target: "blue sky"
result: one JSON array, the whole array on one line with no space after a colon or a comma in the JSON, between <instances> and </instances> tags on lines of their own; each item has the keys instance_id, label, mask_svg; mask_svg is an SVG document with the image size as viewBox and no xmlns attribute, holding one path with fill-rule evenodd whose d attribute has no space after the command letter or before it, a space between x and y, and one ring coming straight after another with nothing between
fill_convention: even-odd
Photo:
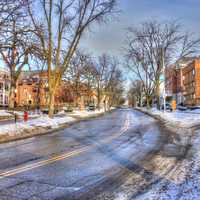
<instances>
[{"instance_id":1,"label":"blue sky","mask_svg":"<svg viewBox=\"0 0 200 200\"><path fill-rule=\"evenodd\" d=\"M96 56L97 56L105 52L109 53L118 57L121 57L122 51L122 47L124 43L126 32L126 28L130 26L136 26L140 23L146 20L151 19L156 19L161 21L170 20L178 20L186 31L193 32L200 35L200 0L119 0L119 6L118 6L121 11L120 15L117 18L117 20L112 20L105 25L97 26L92 26L92 32L88 33L82 41L81 46L87 49L87 51L92 52Z\"/></svg>"},{"instance_id":2,"label":"blue sky","mask_svg":"<svg viewBox=\"0 0 200 200\"><path fill-rule=\"evenodd\" d=\"M85 35L81 42L81 47L95 56L99 56L103 53L108 53L112 55L116 56L122 60L122 48L124 44L126 32L126 28L132 26L136 26L142 22L149 19L156 19L161 21L170 20L178 20L186 31L194 32L200 36L200 0L118 0L119 3L118 8L122 12L116 18L111 20L104 25L93 25L91 28L92 31L86 34ZM3 65L0 61L1 66Z\"/></svg>"}]
</instances>

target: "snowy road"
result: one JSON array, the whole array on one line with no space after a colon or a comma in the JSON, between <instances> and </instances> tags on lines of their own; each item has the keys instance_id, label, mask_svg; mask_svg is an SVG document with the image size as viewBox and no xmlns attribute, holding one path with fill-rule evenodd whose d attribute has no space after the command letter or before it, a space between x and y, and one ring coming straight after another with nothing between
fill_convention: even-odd
<instances>
[{"instance_id":1,"label":"snowy road","mask_svg":"<svg viewBox=\"0 0 200 200\"><path fill-rule=\"evenodd\" d=\"M173 140L170 133L165 130L157 121L139 112L127 109L122 110L117 110L111 113L95 119L81 122L74 125L59 132L52 134L10 143L0 145L0 199L19 200L23 199L38 200L52 199L69 200L73 199L116 200L141 199L171 199L170 194L174 194L173 199L177 199L181 198L181 188L186 179L191 163L185 159L188 148L179 147L173 144ZM172 188L178 188L170 193L166 192Z\"/></svg>"}]
</instances>

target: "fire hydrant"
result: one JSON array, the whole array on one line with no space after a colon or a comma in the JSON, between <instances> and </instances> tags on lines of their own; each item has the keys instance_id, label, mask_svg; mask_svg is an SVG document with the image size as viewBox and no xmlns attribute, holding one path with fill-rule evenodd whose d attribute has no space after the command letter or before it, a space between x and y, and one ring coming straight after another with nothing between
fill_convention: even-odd
<instances>
[{"instance_id":1,"label":"fire hydrant","mask_svg":"<svg viewBox=\"0 0 200 200\"><path fill-rule=\"evenodd\" d=\"M28 120L28 112L26 111L24 111L24 122L27 122Z\"/></svg>"}]
</instances>

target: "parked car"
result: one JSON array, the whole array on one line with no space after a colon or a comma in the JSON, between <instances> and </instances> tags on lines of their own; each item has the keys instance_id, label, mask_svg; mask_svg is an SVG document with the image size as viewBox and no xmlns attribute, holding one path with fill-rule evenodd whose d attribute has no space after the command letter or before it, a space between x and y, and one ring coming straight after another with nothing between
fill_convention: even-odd
<instances>
[{"instance_id":1,"label":"parked car","mask_svg":"<svg viewBox=\"0 0 200 200\"><path fill-rule=\"evenodd\" d=\"M183 111L187 110L188 108L182 104L178 104L177 107L178 110Z\"/></svg>"},{"instance_id":2,"label":"parked car","mask_svg":"<svg viewBox=\"0 0 200 200\"><path fill-rule=\"evenodd\" d=\"M188 108L191 110L195 110L200 109L200 106L189 106Z\"/></svg>"},{"instance_id":3,"label":"parked car","mask_svg":"<svg viewBox=\"0 0 200 200\"><path fill-rule=\"evenodd\" d=\"M41 112L44 114L49 114L49 109L48 108L44 109L46 108L42 109L41 108ZM54 109L54 114L57 114L58 113L58 109Z\"/></svg>"},{"instance_id":4,"label":"parked car","mask_svg":"<svg viewBox=\"0 0 200 200\"><path fill-rule=\"evenodd\" d=\"M89 111L94 111L95 109L95 105L91 104L87 107L88 112Z\"/></svg>"},{"instance_id":5,"label":"parked car","mask_svg":"<svg viewBox=\"0 0 200 200\"><path fill-rule=\"evenodd\" d=\"M73 112L73 108L70 106L66 107L63 107L64 112Z\"/></svg>"},{"instance_id":6,"label":"parked car","mask_svg":"<svg viewBox=\"0 0 200 200\"><path fill-rule=\"evenodd\" d=\"M172 111L172 107L170 103L166 103L165 106L166 104L166 110ZM163 111L164 109L164 103L161 108Z\"/></svg>"}]
</instances>

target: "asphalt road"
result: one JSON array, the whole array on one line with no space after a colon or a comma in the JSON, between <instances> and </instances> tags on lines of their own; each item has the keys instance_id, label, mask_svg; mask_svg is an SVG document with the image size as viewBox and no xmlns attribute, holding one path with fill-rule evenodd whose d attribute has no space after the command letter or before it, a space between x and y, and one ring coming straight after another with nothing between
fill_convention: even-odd
<instances>
[{"instance_id":1,"label":"asphalt road","mask_svg":"<svg viewBox=\"0 0 200 200\"><path fill-rule=\"evenodd\" d=\"M167 135L157 121L139 112L127 109L121 109L94 119L80 122L70 127L56 133L23 140L0 145L0 200L19 200L23 199L36 200L56 199L59 200L91 199L100 200L104 199L113 200L118 200L133 199L149 187L154 183L165 177L156 172L155 174L151 161L153 156L158 154L168 139Z\"/></svg>"}]
</instances>

